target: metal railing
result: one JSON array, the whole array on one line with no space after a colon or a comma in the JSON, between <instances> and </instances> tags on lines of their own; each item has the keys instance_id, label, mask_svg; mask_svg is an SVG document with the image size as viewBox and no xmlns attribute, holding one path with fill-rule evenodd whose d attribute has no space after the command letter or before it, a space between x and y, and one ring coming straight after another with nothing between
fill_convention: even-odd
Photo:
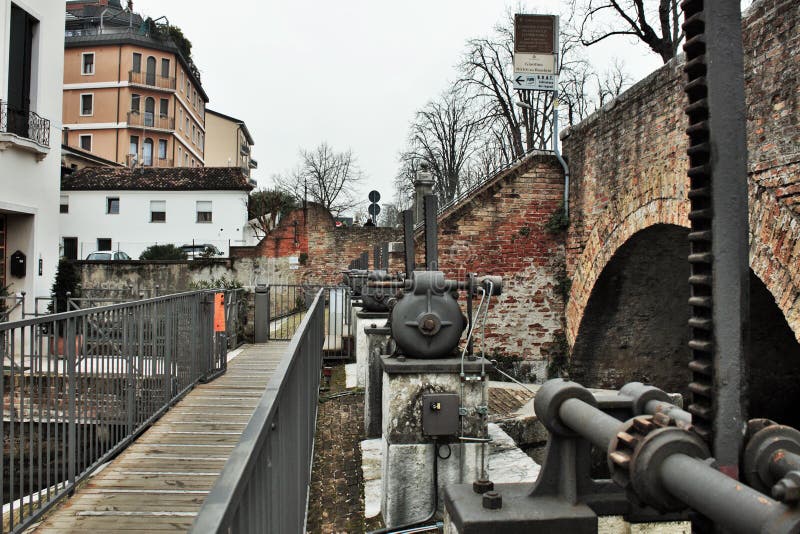
<instances>
[{"instance_id":1,"label":"metal railing","mask_svg":"<svg viewBox=\"0 0 800 534\"><path fill-rule=\"evenodd\" d=\"M0 100L0 132L11 133L23 138L29 139L44 147L50 147L50 120L43 118L36 113L30 110L20 110L8 106L8 102Z\"/></svg>"},{"instance_id":2,"label":"metal railing","mask_svg":"<svg viewBox=\"0 0 800 534\"><path fill-rule=\"evenodd\" d=\"M24 292L18 295L15 294L11 295L0 295L0 323L7 322L14 311L19 308L24 314L25 296Z\"/></svg>"},{"instance_id":3,"label":"metal railing","mask_svg":"<svg viewBox=\"0 0 800 534\"><path fill-rule=\"evenodd\" d=\"M208 380L224 372L227 365L227 334L214 332L214 291L196 291L126 303L73 311L0 324L0 353L3 365L3 376L0 382L0 426L4 440L0 495L4 508L2 532L19 532L35 521L96 468L129 444L147 427L199 381Z\"/></svg>"},{"instance_id":4,"label":"metal railing","mask_svg":"<svg viewBox=\"0 0 800 534\"><path fill-rule=\"evenodd\" d=\"M157 113L146 112L142 113L135 111L129 111L127 114L127 123L129 127L139 127L147 129L152 128L166 130L174 130L175 121L174 117L164 116Z\"/></svg>"},{"instance_id":5,"label":"metal railing","mask_svg":"<svg viewBox=\"0 0 800 534\"><path fill-rule=\"evenodd\" d=\"M304 532L312 460L324 333L324 293L319 289L294 335L288 349L271 379L238 443L201 508L192 528L193 533L229 533Z\"/></svg>"},{"instance_id":6,"label":"metal railing","mask_svg":"<svg viewBox=\"0 0 800 534\"><path fill-rule=\"evenodd\" d=\"M133 84L162 89L172 90L176 90L176 79L173 77L165 77L154 73L150 73L139 71L139 72L131 70L129 73L129 83Z\"/></svg>"},{"instance_id":7,"label":"metal railing","mask_svg":"<svg viewBox=\"0 0 800 534\"><path fill-rule=\"evenodd\" d=\"M332 360L350 360L353 355L355 332L352 324L352 304L350 288L341 286L289 285L274 284L267 287L269 320L268 339L285 341L291 339L307 313L310 301L319 290L323 289L323 299L325 306L325 341L323 347L325 359Z\"/></svg>"}]
</instances>

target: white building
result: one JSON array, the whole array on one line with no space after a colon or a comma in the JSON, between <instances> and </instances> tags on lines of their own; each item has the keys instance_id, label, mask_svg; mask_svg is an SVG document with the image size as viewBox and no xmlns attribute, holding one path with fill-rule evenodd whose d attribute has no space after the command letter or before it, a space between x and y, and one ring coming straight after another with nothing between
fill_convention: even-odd
<instances>
[{"instance_id":1,"label":"white building","mask_svg":"<svg viewBox=\"0 0 800 534\"><path fill-rule=\"evenodd\" d=\"M97 167L82 169L64 176L61 183L60 234L64 257L84 260L89 253L100 250L120 250L137 260L142 251L154 244L194 245L214 245L227 257L229 246L242 245L247 223L247 197L252 188L242 168L140 168Z\"/></svg>"},{"instance_id":2,"label":"white building","mask_svg":"<svg viewBox=\"0 0 800 534\"><path fill-rule=\"evenodd\" d=\"M63 66L64 1L18 0L0 0L0 289L7 287L11 294L26 293L26 312L33 312L34 297L49 295L59 256L58 225ZM11 312L10 319L19 319L21 308Z\"/></svg>"}]
</instances>

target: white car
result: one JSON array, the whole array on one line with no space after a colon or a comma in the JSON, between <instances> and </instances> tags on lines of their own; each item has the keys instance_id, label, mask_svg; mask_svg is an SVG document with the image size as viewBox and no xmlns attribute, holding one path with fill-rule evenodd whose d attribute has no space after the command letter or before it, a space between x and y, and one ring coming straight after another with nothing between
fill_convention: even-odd
<instances>
[{"instance_id":1,"label":"white car","mask_svg":"<svg viewBox=\"0 0 800 534\"><path fill-rule=\"evenodd\" d=\"M122 251L96 251L89 254L85 260L100 261L127 260L131 260L130 256L126 253Z\"/></svg>"}]
</instances>

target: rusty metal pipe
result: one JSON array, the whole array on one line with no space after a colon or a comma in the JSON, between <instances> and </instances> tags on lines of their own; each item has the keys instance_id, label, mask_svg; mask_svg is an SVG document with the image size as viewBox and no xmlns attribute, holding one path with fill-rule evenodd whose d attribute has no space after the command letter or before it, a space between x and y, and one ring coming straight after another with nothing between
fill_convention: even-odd
<instances>
[{"instance_id":1,"label":"rusty metal pipe","mask_svg":"<svg viewBox=\"0 0 800 534\"><path fill-rule=\"evenodd\" d=\"M778 450L771 456L769 464L769 473L774 477L776 482L784 477L789 471L800 471L800 455L788 451L784 449Z\"/></svg>"},{"instance_id":2,"label":"rusty metal pipe","mask_svg":"<svg viewBox=\"0 0 800 534\"><path fill-rule=\"evenodd\" d=\"M653 400L646 403L645 407L645 411L647 414L654 415L657 413L662 413L667 415L671 418L682 423L688 424L692 424L692 415L686 411L673 404L661 401Z\"/></svg>"}]
</instances>

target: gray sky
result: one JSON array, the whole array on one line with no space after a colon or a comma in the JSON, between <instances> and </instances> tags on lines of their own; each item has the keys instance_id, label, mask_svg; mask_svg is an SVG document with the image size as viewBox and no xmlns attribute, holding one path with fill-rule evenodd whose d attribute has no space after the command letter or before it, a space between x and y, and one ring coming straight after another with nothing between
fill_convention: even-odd
<instances>
[{"instance_id":1,"label":"gray sky","mask_svg":"<svg viewBox=\"0 0 800 534\"><path fill-rule=\"evenodd\" d=\"M404 148L408 126L416 110L447 88L456 76L455 69L467 39L490 34L494 23L504 18L508 6L517 6L520 2L505 0L409 0L391 3L379 0L247 0L220 2L189 0L134 0L134 10L152 18L164 15L189 38L212 109L244 120L256 141L253 154L260 166L253 174L261 187L271 186L270 176L296 166L299 148L312 148L324 140L340 151L351 147L366 177L363 187L364 201L369 189L378 189L386 202L394 196L392 181L398 167L397 155ZM643 46L634 46L622 37L591 53L597 69L602 72L613 56L624 58L626 69L637 80L660 65L660 60ZM538 12L556 12L558 3L529 3L530 10L539 5Z\"/></svg>"}]
</instances>

